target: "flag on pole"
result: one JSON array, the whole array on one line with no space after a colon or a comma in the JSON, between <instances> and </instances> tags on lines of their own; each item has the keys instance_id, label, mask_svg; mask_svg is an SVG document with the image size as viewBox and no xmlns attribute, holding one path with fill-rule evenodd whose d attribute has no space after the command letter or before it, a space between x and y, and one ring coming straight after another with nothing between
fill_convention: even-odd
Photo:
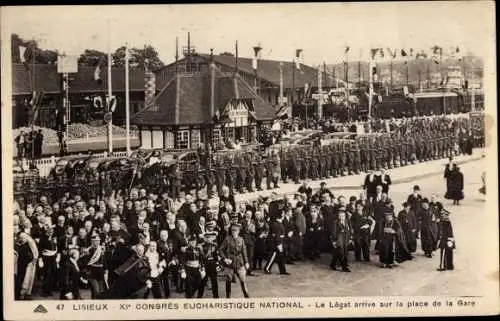
<instances>
[{"instance_id":1,"label":"flag on pole","mask_svg":"<svg viewBox=\"0 0 500 321\"><path fill-rule=\"evenodd\" d=\"M101 74L102 72L102 68L104 64L104 57L101 57L101 58L98 63L94 72L94 80L98 82L101 85L103 81L102 80Z\"/></svg>"},{"instance_id":2,"label":"flag on pole","mask_svg":"<svg viewBox=\"0 0 500 321\"><path fill-rule=\"evenodd\" d=\"M384 58L384 52L383 48L379 48L380 57L383 58Z\"/></svg>"},{"instance_id":3,"label":"flag on pole","mask_svg":"<svg viewBox=\"0 0 500 321\"><path fill-rule=\"evenodd\" d=\"M403 57L407 57L408 56L407 52L403 49L401 49L401 56Z\"/></svg>"},{"instance_id":4,"label":"flag on pole","mask_svg":"<svg viewBox=\"0 0 500 321\"><path fill-rule=\"evenodd\" d=\"M393 51L392 49L388 48L387 47L387 52L388 50L389 54L392 58L396 58L397 51L395 50Z\"/></svg>"},{"instance_id":5,"label":"flag on pole","mask_svg":"<svg viewBox=\"0 0 500 321\"><path fill-rule=\"evenodd\" d=\"M374 60L376 55L377 55L377 54L379 50L379 48L372 48L371 51L371 59Z\"/></svg>"},{"instance_id":6,"label":"flag on pole","mask_svg":"<svg viewBox=\"0 0 500 321\"><path fill-rule=\"evenodd\" d=\"M436 45L431 48L433 50L433 54L437 55L438 54L442 54L442 52L443 48Z\"/></svg>"},{"instance_id":7,"label":"flag on pole","mask_svg":"<svg viewBox=\"0 0 500 321\"><path fill-rule=\"evenodd\" d=\"M346 54L350 51L350 47L346 45L345 48L345 54Z\"/></svg>"},{"instance_id":8,"label":"flag on pole","mask_svg":"<svg viewBox=\"0 0 500 321\"><path fill-rule=\"evenodd\" d=\"M301 70L301 65L300 61L302 49L296 49L296 67L300 72Z\"/></svg>"},{"instance_id":9,"label":"flag on pole","mask_svg":"<svg viewBox=\"0 0 500 321\"><path fill-rule=\"evenodd\" d=\"M19 46L20 59L21 63L25 63L26 61L25 55L26 53L27 47L23 46Z\"/></svg>"}]
</instances>

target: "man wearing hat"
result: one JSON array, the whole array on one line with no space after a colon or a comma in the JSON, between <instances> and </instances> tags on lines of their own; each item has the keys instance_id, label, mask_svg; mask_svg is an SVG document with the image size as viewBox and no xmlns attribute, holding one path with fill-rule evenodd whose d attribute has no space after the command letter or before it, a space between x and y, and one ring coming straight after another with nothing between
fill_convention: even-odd
<instances>
[{"instance_id":1,"label":"man wearing hat","mask_svg":"<svg viewBox=\"0 0 500 321\"><path fill-rule=\"evenodd\" d=\"M417 226L416 237L419 238L420 228L420 223L419 212L421 207L421 203L423 199L420 193L420 187L416 184L413 188L413 193L408 196L407 201L408 204L411 210L415 213L417 220Z\"/></svg>"},{"instance_id":2,"label":"man wearing hat","mask_svg":"<svg viewBox=\"0 0 500 321\"><path fill-rule=\"evenodd\" d=\"M269 274L271 273L271 269L276 260L278 264L280 274L287 275L290 274L286 271L285 262L286 258L285 257L284 244L286 235L285 234L285 227L283 223L284 215L282 210L271 224L269 232L271 247L272 254L264 269L265 273Z\"/></svg>"},{"instance_id":3,"label":"man wearing hat","mask_svg":"<svg viewBox=\"0 0 500 321\"><path fill-rule=\"evenodd\" d=\"M203 266L205 267L205 271L206 275L202 282L198 296L199 298L203 297L204 290L209 279L210 279L213 298L219 298L217 276L217 268L219 263L219 259L216 240L217 232L213 231L209 232L207 231L204 235L204 241L202 245L203 255Z\"/></svg>"},{"instance_id":4,"label":"man wearing hat","mask_svg":"<svg viewBox=\"0 0 500 321\"><path fill-rule=\"evenodd\" d=\"M249 263L244 240L239 235L242 226L234 222L231 226L231 234L226 237L220 246L219 250L219 254L222 259L223 266L225 267L226 283L225 281L226 293L226 298L231 298L231 284L234 274L238 277L240 284L242 290L245 298L249 298L249 296L246 284L246 272L249 268Z\"/></svg>"},{"instance_id":5,"label":"man wearing hat","mask_svg":"<svg viewBox=\"0 0 500 321\"><path fill-rule=\"evenodd\" d=\"M203 254L201 249L197 245L197 238L194 234L188 237L188 245L185 251L181 257L181 278L185 278L186 289L185 294L186 298L193 298L196 292L198 292L198 298L201 290L202 281L204 277L203 258Z\"/></svg>"},{"instance_id":6,"label":"man wearing hat","mask_svg":"<svg viewBox=\"0 0 500 321\"><path fill-rule=\"evenodd\" d=\"M449 216L450 212L442 208L441 214L441 218L439 224L438 248L440 249L440 265L438 271L452 270L454 269L453 258L453 251L456 247L454 238L452 225Z\"/></svg>"},{"instance_id":7,"label":"man wearing hat","mask_svg":"<svg viewBox=\"0 0 500 321\"><path fill-rule=\"evenodd\" d=\"M404 233L408 250L412 253L416 251L417 243L416 237L417 225L417 220L413 211L407 202L402 203L403 209L398 214L397 218L402 228L403 233Z\"/></svg>"},{"instance_id":8,"label":"man wearing hat","mask_svg":"<svg viewBox=\"0 0 500 321\"><path fill-rule=\"evenodd\" d=\"M421 241L422 252L423 251L426 257L430 258L432 257L432 253L436 248L438 230L437 229L437 221L435 215L431 211L429 207L429 202L427 198L423 198L421 205L421 208L417 215L417 219L421 220L420 221Z\"/></svg>"},{"instance_id":9,"label":"man wearing hat","mask_svg":"<svg viewBox=\"0 0 500 321\"><path fill-rule=\"evenodd\" d=\"M355 202L355 209L350 218L350 220L353 230L354 247L355 257L356 262L361 260L361 256L362 254L365 261L370 261L370 230L374 223L374 219L370 217L369 213L365 209L361 200Z\"/></svg>"},{"instance_id":10,"label":"man wearing hat","mask_svg":"<svg viewBox=\"0 0 500 321\"><path fill-rule=\"evenodd\" d=\"M332 233L330 237L332 244L333 251L332 252L332 260L330 266L333 270L340 266L343 272L351 272L348 266L348 245L353 242L352 235L352 228L349 220L347 219L346 214L345 207L341 207L337 209L338 213L338 220L334 221Z\"/></svg>"}]
</instances>

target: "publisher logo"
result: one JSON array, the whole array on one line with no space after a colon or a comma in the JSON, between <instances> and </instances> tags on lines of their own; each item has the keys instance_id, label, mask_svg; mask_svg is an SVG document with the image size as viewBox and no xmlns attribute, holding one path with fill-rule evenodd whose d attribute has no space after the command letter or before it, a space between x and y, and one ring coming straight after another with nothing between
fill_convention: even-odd
<instances>
[{"instance_id":1,"label":"publisher logo","mask_svg":"<svg viewBox=\"0 0 500 321\"><path fill-rule=\"evenodd\" d=\"M41 304L39 305L34 309L34 313L46 313L48 312L46 308L42 305Z\"/></svg>"}]
</instances>

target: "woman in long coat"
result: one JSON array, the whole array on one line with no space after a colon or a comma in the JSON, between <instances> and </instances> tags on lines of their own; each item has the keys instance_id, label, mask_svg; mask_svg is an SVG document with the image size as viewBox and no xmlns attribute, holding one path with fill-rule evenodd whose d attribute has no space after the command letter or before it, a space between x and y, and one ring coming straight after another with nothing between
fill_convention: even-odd
<instances>
[{"instance_id":1,"label":"woman in long coat","mask_svg":"<svg viewBox=\"0 0 500 321\"><path fill-rule=\"evenodd\" d=\"M459 201L464 198L463 191L464 184L463 179L463 175L460 171L458 166L454 163L452 171L448 174L447 181L447 190L444 198L453 200L453 204L459 205Z\"/></svg>"}]
</instances>

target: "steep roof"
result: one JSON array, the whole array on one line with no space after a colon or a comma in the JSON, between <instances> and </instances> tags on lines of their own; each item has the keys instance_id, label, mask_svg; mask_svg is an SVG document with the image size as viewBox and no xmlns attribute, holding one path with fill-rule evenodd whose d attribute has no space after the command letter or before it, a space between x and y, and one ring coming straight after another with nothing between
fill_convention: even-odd
<instances>
[{"instance_id":1,"label":"steep roof","mask_svg":"<svg viewBox=\"0 0 500 321\"><path fill-rule=\"evenodd\" d=\"M179 74L172 77L165 86L155 98L156 107L151 106L140 112L132 116L131 123L145 125L165 125L204 124L213 122L210 108L211 92L211 80L209 74L197 73L199 74ZM258 120L269 120L275 118L274 108L256 93L250 85L238 74L235 79L232 75L222 73L219 69L215 69L214 80L214 105L215 110L224 108L230 100L237 99L249 99L253 101L252 111Z\"/></svg>"},{"instance_id":2,"label":"steep roof","mask_svg":"<svg viewBox=\"0 0 500 321\"><path fill-rule=\"evenodd\" d=\"M318 84L318 69L307 65L301 64L301 71L297 70L294 62L290 61L282 61L259 59L258 62L258 77L263 79L279 87L280 79L280 64L283 63L283 84L284 88L291 88L294 84L296 88L304 86L306 82L311 83L311 86L316 87ZM252 75L254 75L251 58L238 57L238 65L239 71ZM213 55L213 58L216 63L235 68L235 57L229 56ZM200 54L198 55L206 59L210 59L210 55L206 54ZM323 75L323 79L327 79L324 74Z\"/></svg>"},{"instance_id":3,"label":"steep roof","mask_svg":"<svg viewBox=\"0 0 500 321\"><path fill-rule=\"evenodd\" d=\"M107 69L101 71L102 85L94 80L95 67L78 66L78 73L74 73L70 74L70 92L92 92L105 91L107 88ZM62 82L61 75L57 73L57 65L35 64L35 89L42 90L46 93L62 93ZM12 64L12 91L13 95L19 95L28 94L32 91L30 75L31 65L28 66L18 63ZM130 91L144 91L144 70L137 68L130 68L129 81L130 79ZM112 91L125 91L125 68L112 67Z\"/></svg>"}]
</instances>

